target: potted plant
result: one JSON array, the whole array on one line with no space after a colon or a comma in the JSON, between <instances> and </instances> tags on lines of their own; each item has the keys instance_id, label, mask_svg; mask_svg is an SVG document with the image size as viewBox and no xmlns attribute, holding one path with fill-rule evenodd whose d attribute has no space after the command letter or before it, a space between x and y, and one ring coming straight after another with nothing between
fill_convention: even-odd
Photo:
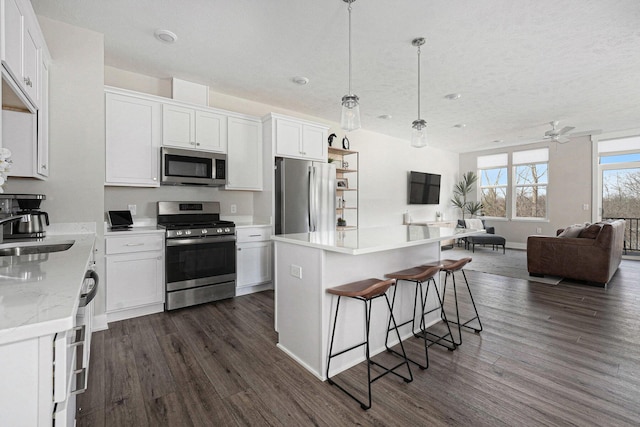
<instances>
[{"instance_id":1,"label":"potted plant","mask_svg":"<svg viewBox=\"0 0 640 427\"><path fill-rule=\"evenodd\" d=\"M337 220L337 225L343 227L347 225L347 221L340 217Z\"/></svg>"},{"instance_id":2,"label":"potted plant","mask_svg":"<svg viewBox=\"0 0 640 427\"><path fill-rule=\"evenodd\" d=\"M453 197L451 201L453 205L461 210L462 218L464 221L465 217L465 212L470 214L472 217L479 214L483 207L482 202L471 201L467 201L468 195L474 191L478 177L472 170L463 175L461 180L454 186Z\"/></svg>"}]
</instances>

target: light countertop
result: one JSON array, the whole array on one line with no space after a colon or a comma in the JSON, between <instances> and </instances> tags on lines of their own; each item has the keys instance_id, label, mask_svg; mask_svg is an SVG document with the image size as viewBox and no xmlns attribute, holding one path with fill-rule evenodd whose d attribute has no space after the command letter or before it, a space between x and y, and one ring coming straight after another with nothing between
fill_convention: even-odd
<instances>
[{"instance_id":1,"label":"light countertop","mask_svg":"<svg viewBox=\"0 0 640 427\"><path fill-rule=\"evenodd\" d=\"M283 242L353 255L357 255L377 252L431 243L485 233L485 230L467 229L461 229L446 227L433 227L414 224L410 225L402 225L381 227L363 228L352 230L318 232L275 235L270 238L277 242Z\"/></svg>"},{"instance_id":2,"label":"light countertop","mask_svg":"<svg viewBox=\"0 0 640 427\"><path fill-rule=\"evenodd\" d=\"M95 233L59 234L46 237L41 243L55 243L75 241L69 250L36 255L14 256L0 256L0 345L51 334L70 329L74 326L81 289L88 264L91 259L95 241ZM19 242L4 240L2 247L14 245Z\"/></svg>"}]
</instances>

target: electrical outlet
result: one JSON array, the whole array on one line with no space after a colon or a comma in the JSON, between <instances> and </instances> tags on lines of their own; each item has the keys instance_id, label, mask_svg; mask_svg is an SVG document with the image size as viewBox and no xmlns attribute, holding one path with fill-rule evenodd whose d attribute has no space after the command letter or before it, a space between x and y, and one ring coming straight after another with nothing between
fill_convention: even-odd
<instances>
[{"instance_id":1,"label":"electrical outlet","mask_svg":"<svg viewBox=\"0 0 640 427\"><path fill-rule=\"evenodd\" d=\"M128 207L129 211L131 212L132 216L135 216L137 212L137 205L133 204L129 204Z\"/></svg>"},{"instance_id":2,"label":"electrical outlet","mask_svg":"<svg viewBox=\"0 0 640 427\"><path fill-rule=\"evenodd\" d=\"M231 204L230 209L231 213L237 213L237 205L235 204Z\"/></svg>"},{"instance_id":3,"label":"electrical outlet","mask_svg":"<svg viewBox=\"0 0 640 427\"><path fill-rule=\"evenodd\" d=\"M290 267L290 274L294 277L296 277L300 279L302 278L302 267L297 265L293 265L293 263Z\"/></svg>"},{"instance_id":4,"label":"electrical outlet","mask_svg":"<svg viewBox=\"0 0 640 427\"><path fill-rule=\"evenodd\" d=\"M542 228L541 227L537 227L536 229L536 233L539 234L543 233L542 232Z\"/></svg>"},{"instance_id":5,"label":"electrical outlet","mask_svg":"<svg viewBox=\"0 0 640 427\"><path fill-rule=\"evenodd\" d=\"M583 209L584 211L588 211L589 209L589 204L583 204Z\"/></svg>"}]
</instances>

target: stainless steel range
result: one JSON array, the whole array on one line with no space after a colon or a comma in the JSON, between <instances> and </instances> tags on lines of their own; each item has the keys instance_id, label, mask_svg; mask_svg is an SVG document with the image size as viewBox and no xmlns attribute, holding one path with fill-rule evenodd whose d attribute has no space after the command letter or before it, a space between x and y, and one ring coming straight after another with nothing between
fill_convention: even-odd
<instances>
[{"instance_id":1,"label":"stainless steel range","mask_svg":"<svg viewBox=\"0 0 640 427\"><path fill-rule=\"evenodd\" d=\"M233 222L220 220L220 202L158 202L158 225L166 228L166 287L165 310L170 310L232 297L235 296L236 265L235 226Z\"/></svg>"}]
</instances>

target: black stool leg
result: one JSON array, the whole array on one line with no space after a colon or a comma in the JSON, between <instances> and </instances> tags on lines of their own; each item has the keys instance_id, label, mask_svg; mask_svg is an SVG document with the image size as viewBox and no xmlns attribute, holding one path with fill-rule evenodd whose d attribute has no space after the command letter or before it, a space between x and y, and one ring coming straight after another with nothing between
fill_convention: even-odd
<instances>
[{"instance_id":1,"label":"black stool leg","mask_svg":"<svg viewBox=\"0 0 640 427\"><path fill-rule=\"evenodd\" d=\"M454 289L454 294L456 310L456 321L452 320L448 322L451 323L456 324L458 328L459 338L459 342L455 342L458 346L462 343L462 339L461 328L463 327L472 330L476 333L482 332L483 328L475 302L472 295L468 281L465 274L464 270L460 270L464 278L467 289L476 315L462 324L460 320L458 303L457 296L456 284L454 272L451 272ZM479 329L469 326L468 324L476 319L479 325ZM446 279L445 281L445 287L446 285Z\"/></svg>"},{"instance_id":2,"label":"black stool leg","mask_svg":"<svg viewBox=\"0 0 640 427\"><path fill-rule=\"evenodd\" d=\"M332 334L327 365L327 382L332 385L336 386L350 397L359 403L362 409L366 410L370 408L372 403L371 390L371 384L386 374L391 373L401 378L406 382L411 382L413 378L408 361L391 308L387 295L385 293L370 299L356 297L352 297L363 301L365 305L365 319L366 341L363 342L333 354L333 346L339 306L341 296L338 296L338 301L336 307L336 314L334 318L334 325L332 329ZM404 358L402 362L391 368L388 368L370 359L369 337L370 333L371 301L382 296L385 296L386 304L390 311L391 320L395 328L401 346L402 354L397 353ZM368 398L368 403L363 402L339 384L329 378L330 359L337 356L364 345L365 347L365 353L367 366ZM371 365L375 365L385 370L373 379L371 377ZM405 364L409 373L409 378L402 376L394 371Z\"/></svg>"},{"instance_id":3,"label":"black stool leg","mask_svg":"<svg viewBox=\"0 0 640 427\"><path fill-rule=\"evenodd\" d=\"M434 286L440 307L438 307L425 313L425 315L439 308L441 317L443 323L446 327L448 332L441 336L435 334L425 329L423 331L425 337L434 337L432 338L428 338L431 342L429 346L436 344L440 345L446 348L450 351L454 351L457 347L445 313L444 306L444 298L446 287L447 276L445 276L445 283L443 288L443 292L441 296L434 278L430 279ZM446 345L440 342L443 341L452 345ZM426 305L426 296L423 304ZM427 324L423 321L423 326ZM450 340L446 338L450 336ZM428 287L427 292L428 294Z\"/></svg>"},{"instance_id":4,"label":"black stool leg","mask_svg":"<svg viewBox=\"0 0 640 427\"><path fill-rule=\"evenodd\" d=\"M393 319L393 321L395 326L395 318L393 318L393 308L395 304L395 297L397 292L398 282L401 280L397 280L391 305L389 307L391 315L388 322L387 333L385 341L385 346L388 352L394 353L398 356L406 358L409 362L413 363L423 370L427 369L429 365L428 354L426 354L426 364L423 365L407 357L402 346L402 341L399 334L399 327L403 326L409 323L412 325L412 332L416 338L420 339L424 338L422 331L425 329L423 328L424 322L424 313L420 324L420 333L415 333L415 321L418 296L418 288L420 288L420 300L422 301L422 282L416 281L408 281L416 284L415 289L413 314L412 318L402 323L396 325L395 328L398 338L402 348L403 355L389 347L388 342L389 332L392 330L391 325ZM422 303L422 312L425 310L424 303ZM427 351L427 346L425 340L425 354Z\"/></svg>"}]
</instances>

